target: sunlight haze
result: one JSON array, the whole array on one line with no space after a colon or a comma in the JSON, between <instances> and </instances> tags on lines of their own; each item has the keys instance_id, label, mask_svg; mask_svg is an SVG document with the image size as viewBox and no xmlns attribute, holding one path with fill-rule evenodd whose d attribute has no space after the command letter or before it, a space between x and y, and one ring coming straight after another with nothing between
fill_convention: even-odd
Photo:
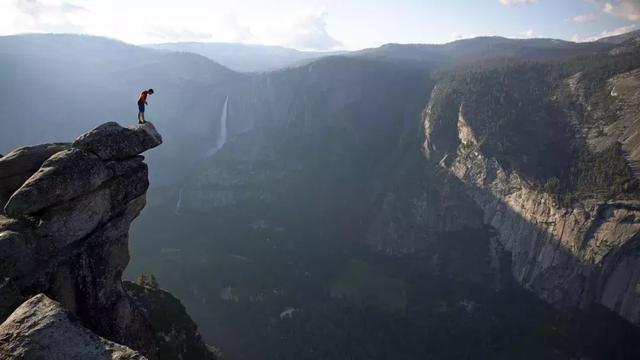
<instances>
[{"instance_id":1,"label":"sunlight haze","mask_svg":"<svg viewBox=\"0 0 640 360\"><path fill-rule=\"evenodd\" d=\"M184 41L231 42L285 46L302 50L354 50L377 46L387 43L444 43L463 38L494 35L515 38L545 37L576 41L586 41L637 29L640 18L640 2L633 0L565 0L561 1L539 0L481 0L435 1L400 0L396 1L332 0L289 0L267 1L251 0L229 1L209 0L157 1L91 0L1 0L0 5L0 35L35 32L52 33L78 33L110 37L136 44Z\"/></svg>"}]
</instances>

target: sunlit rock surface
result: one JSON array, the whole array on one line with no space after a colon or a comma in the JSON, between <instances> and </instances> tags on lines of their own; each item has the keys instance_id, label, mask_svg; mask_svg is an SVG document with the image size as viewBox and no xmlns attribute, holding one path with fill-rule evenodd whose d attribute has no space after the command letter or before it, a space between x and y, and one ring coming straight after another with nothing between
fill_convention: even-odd
<instances>
[{"instance_id":1,"label":"sunlit rock surface","mask_svg":"<svg viewBox=\"0 0 640 360\"><path fill-rule=\"evenodd\" d=\"M58 360L81 359L110 360L142 360L147 359L138 352L100 337L84 327L77 318L59 304L44 295L40 294L35 296L16 309L13 313L0 327L0 358L5 359L41 359Z\"/></svg>"},{"instance_id":2,"label":"sunlit rock surface","mask_svg":"<svg viewBox=\"0 0 640 360\"><path fill-rule=\"evenodd\" d=\"M484 212L483 221L497 230L496 247L510 259L510 268L515 279L543 299L560 306L587 306L593 303L602 304L634 323L640 323L640 253L638 249L640 238L640 199L628 196L619 198L599 199L597 194L586 194L570 205L560 203L556 195L542 189L517 169L505 167L499 159L486 153L483 146L491 140L486 137L478 139L475 128L468 122L478 115L466 112L463 97L451 97L436 88L425 116L425 155L436 162L447 159L440 164L467 186L467 191ZM597 154L615 144L621 144L622 155L632 171L637 171L639 117L633 106L637 109L640 86L638 70L611 78L606 86L619 110L613 122L572 122L576 138L570 141L578 145L584 136L588 150ZM569 97L589 111L597 106L584 103L579 73L565 81L567 93L559 95ZM457 104L457 115L430 110L449 106L447 102ZM531 135L523 134L530 137L530 143L519 143L520 147L545 148ZM558 134L541 126L541 139L551 139ZM516 152L505 155L526 163L527 157Z\"/></svg>"}]
</instances>

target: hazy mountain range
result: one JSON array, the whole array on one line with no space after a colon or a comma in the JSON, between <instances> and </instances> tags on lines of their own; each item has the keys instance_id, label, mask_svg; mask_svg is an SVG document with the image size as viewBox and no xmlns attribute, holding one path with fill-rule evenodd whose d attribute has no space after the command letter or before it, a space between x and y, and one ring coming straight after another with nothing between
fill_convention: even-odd
<instances>
[{"instance_id":1,"label":"hazy mountain range","mask_svg":"<svg viewBox=\"0 0 640 360\"><path fill-rule=\"evenodd\" d=\"M347 52L323 52L303 51L277 46L254 45L248 44L224 43L181 42L172 43L150 44L145 46L149 48L199 54L227 67L235 71L244 72L263 72L276 70L284 68L303 65L306 62L326 56L343 54Z\"/></svg>"},{"instance_id":2,"label":"hazy mountain range","mask_svg":"<svg viewBox=\"0 0 640 360\"><path fill-rule=\"evenodd\" d=\"M640 274L640 220L638 106L640 102L640 43L637 33L586 44L550 39L475 38L442 45L396 44L341 54L305 53L287 49L229 44L178 43L139 47L108 39L68 35L28 35L0 37L0 153L21 145L64 140L106 121L135 122L138 91L152 86L147 116L163 136L164 144L148 153L151 181L147 207L131 235L132 262L127 275L149 272L184 302L207 342L219 346L228 359L295 359L632 358L639 354L640 303L636 290Z\"/></svg>"}]
</instances>

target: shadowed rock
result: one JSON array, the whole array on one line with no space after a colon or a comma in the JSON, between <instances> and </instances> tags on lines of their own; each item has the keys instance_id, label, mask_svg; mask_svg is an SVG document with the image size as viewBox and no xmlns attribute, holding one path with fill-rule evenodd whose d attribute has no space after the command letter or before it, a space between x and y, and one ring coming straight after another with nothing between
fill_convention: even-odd
<instances>
[{"instance_id":1,"label":"shadowed rock","mask_svg":"<svg viewBox=\"0 0 640 360\"><path fill-rule=\"evenodd\" d=\"M4 207L11 194L16 190L41 166L43 162L54 154L69 148L70 144L64 143L46 144L19 148L0 158L0 207Z\"/></svg>"},{"instance_id":2,"label":"shadowed rock","mask_svg":"<svg viewBox=\"0 0 640 360\"><path fill-rule=\"evenodd\" d=\"M131 349L100 337L96 335L81 325L80 321L62 307L60 303L54 301L40 293L24 303L14 311L12 315L0 326L0 358L5 359L37 359L60 360L85 359L104 360L140 360L147 359L139 353Z\"/></svg>"},{"instance_id":3,"label":"shadowed rock","mask_svg":"<svg viewBox=\"0 0 640 360\"><path fill-rule=\"evenodd\" d=\"M162 359L176 359L181 358L188 359L195 358L203 360L214 360L218 358L208 350L199 333L196 325L187 314L185 309L181 302L171 294L152 286L140 285L125 281L122 285L134 303L145 309L144 317L150 320L154 333L159 334L157 344L162 350ZM163 319L163 321L157 321L153 319ZM173 314L169 318L168 314Z\"/></svg>"},{"instance_id":4,"label":"shadowed rock","mask_svg":"<svg viewBox=\"0 0 640 360\"><path fill-rule=\"evenodd\" d=\"M11 231L5 231L0 233L0 273L6 277L12 277L21 274L27 273L33 269L34 263L34 257L33 250L26 240L24 236L18 233Z\"/></svg>"}]
</instances>

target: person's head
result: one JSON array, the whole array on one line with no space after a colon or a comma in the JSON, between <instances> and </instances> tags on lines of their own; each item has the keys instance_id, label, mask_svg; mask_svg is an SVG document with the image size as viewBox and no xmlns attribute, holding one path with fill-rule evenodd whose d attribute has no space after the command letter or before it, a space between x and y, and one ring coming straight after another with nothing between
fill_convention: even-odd
<instances>
[{"instance_id":1,"label":"person's head","mask_svg":"<svg viewBox=\"0 0 640 360\"><path fill-rule=\"evenodd\" d=\"M148 93L150 94L154 94L154 90L150 88L149 90L148 88Z\"/></svg>"}]
</instances>

